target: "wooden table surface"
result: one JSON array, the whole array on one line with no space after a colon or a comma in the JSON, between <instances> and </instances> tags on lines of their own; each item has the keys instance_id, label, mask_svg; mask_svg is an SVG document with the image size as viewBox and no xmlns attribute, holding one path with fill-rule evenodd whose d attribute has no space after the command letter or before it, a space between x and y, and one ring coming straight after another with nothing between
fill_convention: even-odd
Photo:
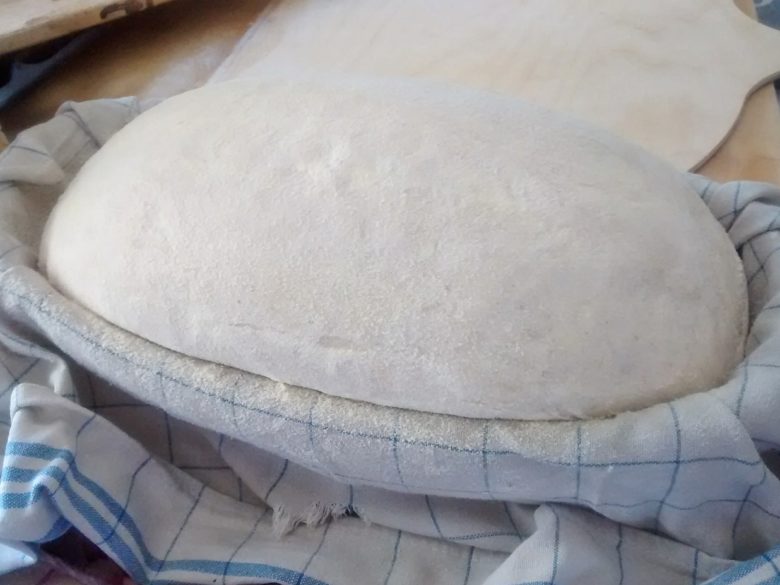
<instances>
[{"instance_id":1,"label":"wooden table surface","mask_svg":"<svg viewBox=\"0 0 780 585\"><path fill-rule=\"evenodd\" d=\"M63 101L134 95L144 98L163 98L203 84L232 51L246 31L264 12L269 0L179 0L105 26L103 34L84 52L76 56L13 106L0 113L0 125L9 137L29 126L49 118ZM699 172L720 181L743 179L767 181L780 184L780 111L773 87L767 85L748 98L741 116L730 136L713 157L700 168ZM752 0L734 0L746 13L754 15Z\"/></svg>"},{"instance_id":2,"label":"wooden table surface","mask_svg":"<svg viewBox=\"0 0 780 585\"><path fill-rule=\"evenodd\" d=\"M122 1L108 0L1 0L0 5L0 54L37 44L66 34L142 11L171 0L126 0Z\"/></svg>"}]
</instances>

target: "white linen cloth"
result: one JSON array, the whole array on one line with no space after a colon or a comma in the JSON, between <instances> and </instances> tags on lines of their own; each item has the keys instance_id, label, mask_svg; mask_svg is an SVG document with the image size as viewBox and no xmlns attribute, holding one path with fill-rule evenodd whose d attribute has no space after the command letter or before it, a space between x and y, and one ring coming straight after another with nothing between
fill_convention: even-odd
<instances>
[{"instance_id":1,"label":"white linen cloth","mask_svg":"<svg viewBox=\"0 0 780 585\"><path fill-rule=\"evenodd\" d=\"M120 330L61 297L36 270L35 251L48 210L84 161L140 110L135 99L66 104L52 121L21 134L0 157L0 412L8 413L0 492L0 569L10 571L34 562L35 544L57 537L72 525L102 547L139 583L444 584L498 585L780 583L780 483L773 469L780 438L780 188L747 182L719 185L693 175L691 179L740 252L749 282L752 324L747 358L723 387L608 420L552 423L472 420L403 411L338 399L176 354Z\"/></svg>"}]
</instances>

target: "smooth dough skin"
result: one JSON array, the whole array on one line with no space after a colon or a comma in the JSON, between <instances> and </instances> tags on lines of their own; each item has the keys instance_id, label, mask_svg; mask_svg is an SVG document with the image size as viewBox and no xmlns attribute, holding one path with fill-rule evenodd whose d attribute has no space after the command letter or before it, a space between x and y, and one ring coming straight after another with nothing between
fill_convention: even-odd
<instances>
[{"instance_id":1,"label":"smooth dough skin","mask_svg":"<svg viewBox=\"0 0 780 585\"><path fill-rule=\"evenodd\" d=\"M742 356L747 317L745 278L730 240L682 175L635 147L591 127L510 98L442 86L398 81L331 81L302 78L294 81L252 80L210 86L174 97L138 117L110 140L82 169L50 216L41 250L42 268L58 290L112 323L170 349L333 395L397 407L480 418L553 419L601 417L658 403L723 383Z\"/></svg>"}]
</instances>

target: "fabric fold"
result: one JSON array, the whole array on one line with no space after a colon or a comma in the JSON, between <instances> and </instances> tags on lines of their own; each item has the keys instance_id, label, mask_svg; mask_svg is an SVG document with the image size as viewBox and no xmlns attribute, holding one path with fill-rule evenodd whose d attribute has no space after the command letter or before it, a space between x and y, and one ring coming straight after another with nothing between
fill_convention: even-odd
<instances>
[{"instance_id":1,"label":"fabric fold","mask_svg":"<svg viewBox=\"0 0 780 585\"><path fill-rule=\"evenodd\" d=\"M757 584L771 577L780 540L780 482L761 459L779 450L780 312L780 188L748 182L719 185L691 175L691 180L740 252L749 284L752 324L746 359L723 386L669 403L603 420L551 423L464 419L398 410L337 399L171 352L121 330L62 297L35 269L35 251L44 220L57 197L90 154L141 110L129 99L66 105L52 121L23 133L0 160L0 361L0 411L11 415L2 425L5 451L0 489L0 539L33 545L58 536L72 525L109 554L139 583L326 583L330 585L430 583L594 585L612 581L629 585L719 582Z\"/></svg>"}]
</instances>

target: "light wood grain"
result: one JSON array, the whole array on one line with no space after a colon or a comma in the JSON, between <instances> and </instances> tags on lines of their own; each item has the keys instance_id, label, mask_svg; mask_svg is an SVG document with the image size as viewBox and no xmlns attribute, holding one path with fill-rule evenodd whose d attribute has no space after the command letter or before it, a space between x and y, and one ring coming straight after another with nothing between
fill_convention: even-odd
<instances>
[{"instance_id":1,"label":"light wood grain","mask_svg":"<svg viewBox=\"0 0 780 585\"><path fill-rule=\"evenodd\" d=\"M0 53L5 53L40 43L60 36L132 14L169 1L169 0L1 0L0 4Z\"/></svg>"},{"instance_id":2,"label":"light wood grain","mask_svg":"<svg viewBox=\"0 0 780 585\"><path fill-rule=\"evenodd\" d=\"M699 173L719 181L726 181L738 179L747 179L780 184L780 109L774 87L768 84L754 93L748 98L738 122L726 141L704 165L698 169ZM753 0L735 0L737 7L753 19L756 15Z\"/></svg>"},{"instance_id":3,"label":"light wood grain","mask_svg":"<svg viewBox=\"0 0 780 585\"><path fill-rule=\"evenodd\" d=\"M507 93L591 121L649 149L682 169L696 168L723 142L737 119L747 94L780 71L780 34L745 17L730 0L656 0L652 2L627 2L621 0L550 2L546 0L393 0L278 0L272 4L218 74L217 80L256 74L265 68L296 66L340 73L402 76L440 80Z\"/></svg>"},{"instance_id":4,"label":"light wood grain","mask_svg":"<svg viewBox=\"0 0 780 585\"><path fill-rule=\"evenodd\" d=\"M144 98L164 98L202 85L230 53L266 3L256 0L181 0L111 24L89 48L69 61L19 102L0 113L0 123L10 136L29 126L51 117L62 102L135 95Z\"/></svg>"},{"instance_id":5,"label":"light wood grain","mask_svg":"<svg viewBox=\"0 0 780 585\"><path fill-rule=\"evenodd\" d=\"M181 0L108 26L107 34L89 52L74 58L17 104L0 113L0 124L11 139L20 130L48 119L63 101L134 95L162 98L203 84L239 42L244 45L254 43L259 27L248 28L264 16L267 3L254 0L223 0L217 3L206 0ZM780 113L772 86L766 86L753 94L747 101L733 132L719 150L698 171L717 180L747 179L780 183ZM754 16L752 0L735 0L746 13ZM702 92L702 99L715 100L719 97ZM238 50L235 56L240 59L244 51Z\"/></svg>"}]
</instances>

